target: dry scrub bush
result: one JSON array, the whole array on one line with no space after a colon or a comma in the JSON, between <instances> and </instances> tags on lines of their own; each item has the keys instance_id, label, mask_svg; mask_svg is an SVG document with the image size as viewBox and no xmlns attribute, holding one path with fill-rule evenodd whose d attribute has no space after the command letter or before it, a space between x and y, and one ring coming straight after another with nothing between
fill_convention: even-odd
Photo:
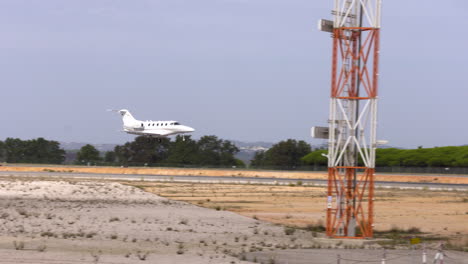
<instances>
[{"instance_id":1,"label":"dry scrub bush","mask_svg":"<svg viewBox=\"0 0 468 264\"><path fill-rule=\"evenodd\" d=\"M47 246L44 244L42 244L38 246L37 249L38 252L44 252L46 250Z\"/></svg>"},{"instance_id":2,"label":"dry scrub bush","mask_svg":"<svg viewBox=\"0 0 468 264\"><path fill-rule=\"evenodd\" d=\"M9 217L9 214L6 212L5 212L1 214L0 217L1 219L5 219Z\"/></svg>"},{"instance_id":3,"label":"dry scrub bush","mask_svg":"<svg viewBox=\"0 0 468 264\"><path fill-rule=\"evenodd\" d=\"M102 252L103 251L91 251L90 254L93 259L93 260L95 263L99 262L100 256Z\"/></svg>"},{"instance_id":4,"label":"dry scrub bush","mask_svg":"<svg viewBox=\"0 0 468 264\"><path fill-rule=\"evenodd\" d=\"M142 261L146 260L147 256L148 258L149 252L146 251L146 252L137 251L136 256L137 254L138 259Z\"/></svg>"},{"instance_id":5,"label":"dry scrub bush","mask_svg":"<svg viewBox=\"0 0 468 264\"><path fill-rule=\"evenodd\" d=\"M185 250L184 249L184 245L185 244L181 243L178 245L178 249L176 253L180 255L183 254L184 254Z\"/></svg>"},{"instance_id":6,"label":"dry scrub bush","mask_svg":"<svg viewBox=\"0 0 468 264\"><path fill-rule=\"evenodd\" d=\"M284 229L285 235L290 235L295 234L293 233L297 230L295 228L291 227L285 227Z\"/></svg>"},{"instance_id":7,"label":"dry scrub bush","mask_svg":"<svg viewBox=\"0 0 468 264\"><path fill-rule=\"evenodd\" d=\"M13 241L13 243L15 250L23 250L25 246L25 243L22 241Z\"/></svg>"},{"instance_id":8,"label":"dry scrub bush","mask_svg":"<svg viewBox=\"0 0 468 264\"><path fill-rule=\"evenodd\" d=\"M17 213L20 215L25 217L25 218L29 217L29 213L24 209L23 208L20 208L16 209Z\"/></svg>"},{"instance_id":9,"label":"dry scrub bush","mask_svg":"<svg viewBox=\"0 0 468 264\"><path fill-rule=\"evenodd\" d=\"M53 232L47 231L43 232L40 234L42 237L54 237L56 236Z\"/></svg>"}]
</instances>

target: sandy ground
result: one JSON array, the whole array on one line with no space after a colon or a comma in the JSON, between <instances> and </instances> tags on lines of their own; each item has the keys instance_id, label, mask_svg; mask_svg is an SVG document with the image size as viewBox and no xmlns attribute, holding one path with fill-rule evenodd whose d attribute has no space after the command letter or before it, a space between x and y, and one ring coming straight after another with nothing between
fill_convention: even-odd
<instances>
[{"instance_id":1,"label":"sandy ground","mask_svg":"<svg viewBox=\"0 0 468 264\"><path fill-rule=\"evenodd\" d=\"M224 263L242 263L236 256L242 256L245 252L283 248L294 248L311 247L315 242L310 232L299 230L290 236L286 236L283 227L246 217L227 211L208 209L181 202L173 201L145 192L138 188L119 184L102 182L9 181L0 181L1 210L0 215L0 263L139 263L144 259L154 263Z\"/></svg>"},{"instance_id":2,"label":"sandy ground","mask_svg":"<svg viewBox=\"0 0 468 264\"><path fill-rule=\"evenodd\" d=\"M380 249L376 250L362 249L309 249L303 250L293 249L276 251L273 256L270 252L255 252L247 254L247 259L251 261L256 261L259 263L273 263L283 263L306 264L314 263L331 264L337 263L342 264L373 263L400 264L415 264L422 263L423 254L423 250L419 249L409 250L385 250ZM464 264L468 263L468 254L455 251L444 251L444 262L436 262L434 263L457 264ZM437 251L433 250L426 250L426 263L433 263ZM384 257L385 252L385 262L381 261ZM338 254L341 262L338 262ZM294 258L294 262L290 261Z\"/></svg>"},{"instance_id":3,"label":"sandy ground","mask_svg":"<svg viewBox=\"0 0 468 264\"><path fill-rule=\"evenodd\" d=\"M175 176L179 175L186 176L214 176L237 177L281 178L300 179L327 179L327 173L321 172L303 172L281 171L242 170L228 169L198 169L176 168L148 168L134 167L130 168L108 167L94 167L72 166L21 166L9 165L0 167L0 171L38 171L88 173L117 174L163 175ZM468 184L468 177L427 175L404 175L380 174L375 177L375 181L404 182L417 182L440 183L463 184Z\"/></svg>"}]
</instances>

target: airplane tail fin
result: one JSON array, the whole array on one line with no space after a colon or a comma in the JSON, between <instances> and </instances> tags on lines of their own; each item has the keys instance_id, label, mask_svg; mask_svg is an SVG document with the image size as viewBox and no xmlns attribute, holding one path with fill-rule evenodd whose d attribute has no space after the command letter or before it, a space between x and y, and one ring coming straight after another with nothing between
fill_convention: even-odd
<instances>
[{"instance_id":1,"label":"airplane tail fin","mask_svg":"<svg viewBox=\"0 0 468 264\"><path fill-rule=\"evenodd\" d=\"M126 126L133 126L137 121L128 110L124 109L118 111L122 117L122 119L125 127Z\"/></svg>"}]
</instances>

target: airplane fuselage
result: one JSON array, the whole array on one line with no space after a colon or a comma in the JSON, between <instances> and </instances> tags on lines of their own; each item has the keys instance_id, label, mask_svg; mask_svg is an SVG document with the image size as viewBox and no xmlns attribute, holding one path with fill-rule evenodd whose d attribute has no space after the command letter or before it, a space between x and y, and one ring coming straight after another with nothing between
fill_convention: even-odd
<instances>
[{"instance_id":1,"label":"airplane fuselage","mask_svg":"<svg viewBox=\"0 0 468 264\"><path fill-rule=\"evenodd\" d=\"M176 121L146 121L136 120L127 109L123 109L118 111L121 114L123 122L123 131L130 134L160 138L178 134L190 133L195 131L193 128L183 125Z\"/></svg>"},{"instance_id":2,"label":"airplane fuselage","mask_svg":"<svg viewBox=\"0 0 468 264\"><path fill-rule=\"evenodd\" d=\"M178 134L189 133L194 131L194 129L190 127L182 125L176 121L144 121L136 120L135 124L131 126L124 126L124 131L130 134L151 136L154 137L164 137Z\"/></svg>"}]
</instances>

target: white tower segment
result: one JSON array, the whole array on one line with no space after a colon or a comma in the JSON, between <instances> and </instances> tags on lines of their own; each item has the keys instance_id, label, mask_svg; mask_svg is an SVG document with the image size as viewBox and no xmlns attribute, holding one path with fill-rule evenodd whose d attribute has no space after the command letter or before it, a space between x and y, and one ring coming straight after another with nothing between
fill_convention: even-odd
<instances>
[{"instance_id":1,"label":"white tower segment","mask_svg":"<svg viewBox=\"0 0 468 264\"><path fill-rule=\"evenodd\" d=\"M335 5L332 12L334 19L328 26L334 25L329 30L333 35L332 75L329 123L328 166L327 232L329 237L373 237L373 206L376 141L378 88L378 70L381 0L334 0ZM323 21L322 26L327 23Z\"/></svg>"}]
</instances>

